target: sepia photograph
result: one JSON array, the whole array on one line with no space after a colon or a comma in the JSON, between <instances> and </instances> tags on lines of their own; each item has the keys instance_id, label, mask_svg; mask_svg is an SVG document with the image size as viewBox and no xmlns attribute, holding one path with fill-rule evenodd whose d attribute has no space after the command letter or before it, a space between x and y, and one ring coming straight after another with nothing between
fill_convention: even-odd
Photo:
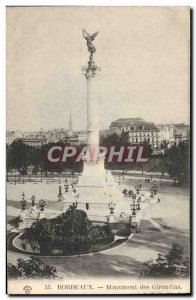
<instances>
[{"instance_id":1,"label":"sepia photograph","mask_svg":"<svg viewBox=\"0 0 196 300\"><path fill-rule=\"evenodd\" d=\"M191 9L187 6L54 6L6 6L6 196L7 290L8 295L100 295L191 294L191 196L190 147L191 138L190 105L190 45Z\"/></svg>"}]
</instances>

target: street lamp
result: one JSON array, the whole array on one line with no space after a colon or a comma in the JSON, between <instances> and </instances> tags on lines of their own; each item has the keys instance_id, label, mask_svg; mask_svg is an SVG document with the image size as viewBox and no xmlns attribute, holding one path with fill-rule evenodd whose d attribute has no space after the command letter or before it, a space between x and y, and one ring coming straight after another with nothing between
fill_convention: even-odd
<instances>
[{"instance_id":1,"label":"street lamp","mask_svg":"<svg viewBox=\"0 0 196 300\"><path fill-rule=\"evenodd\" d=\"M63 187L59 186L59 196L63 195L62 194L62 188Z\"/></svg>"},{"instance_id":2,"label":"street lamp","mask_svg":"<svg viewBox=\"0 0 196 300\"><path fill-rule=\"evenodd\" d=\"M59 187L58 200L58 201L62 201L63 199L62 191L62 187L60 185Z\"/></svg>"},{"instance_id":3,"label":"street lamp","mask_svg":"<svg viewBox=\"0 0 196 300\"><path fill-rule=\"evenodd\" d=\"M142 186L138 184L135 186L135 190L137 191L137 194L139 194L141 187Z\"/></svg>"},{"instance_id":4,"label":"street lamp","mask_svg":"<svg viewBox=\"0 0 196 300\"><path fill-rule=\"evenodd\" d=\"M114 214L115 204L116 203L110 202L108 205L108 206L110 210L110 214Z\"/></svg>"},{"instance_id":5,"label":"street lamp","mask_svg":"<svg viewBox=\"0 0 196 300\"><path fill-rule=\"evenodd\" d=\"M141 200L140 196L137 201L137 210L140 210L141 209L140 204L140 198Z\"/></svg>"},{"instance_id":6,"label":"street lamp","mask_svg":"<svg viewBox=\"0 0 196 300\"><path fill-rule=\"evenodd\" d=\"M31 203L32 201L31 206L35 206L35 198L34 194L31 198Z\"/></svg>"},{"instance_id":7,"label":"street lamp","mask_svg":"<svg viewBox=\"0 0 196 300\"><path fill-rule=\"evenodd\" d=\"M25 209L27 202L25 199L25 196L24 191L22 195L21 206L22 210L26 210Z\"/></svg>"},{"instance_id":8,"label":"street lamp","mask_svg":"<svg viewBox=\"0 0 196 300\"><path fill-rule=\"evenodd\" d=\"M158 187L155 181L151 189L152 192L153 190L154 194L155 195L156 195L158 191Z\"/></svg>"},{"instance_id":9,"label":"street lamp","mask_svg":"<svg viewBox=\"0 0 196 300\"><path fill-rule=\"evenodd\" d=\"M69 186L68 181L69 180L65 179L65 185L64 186L66 194L67 193L69 189Z\"/></svg>"},{"instance_id":10,"label":"street lamp","mask_svg":"<svg viewBox=\"0 0 196 300\"><path fill-rule=\"evenodd\" d=\"M46 204L45 200L41 199L39 202L40 207L40 211L44 211L45 204Z\"/></svg>"},{"instance_id":11,"label":"street lamp","mask_svg":"<svg viewBox=\"0 0 196 300\"><path fill-rule=\"evenodd\" d=\"M132 216L136 216L136 205L134 201L132 205L131 203L130 205L132 212Z\"/></svg>"}]
</instances>

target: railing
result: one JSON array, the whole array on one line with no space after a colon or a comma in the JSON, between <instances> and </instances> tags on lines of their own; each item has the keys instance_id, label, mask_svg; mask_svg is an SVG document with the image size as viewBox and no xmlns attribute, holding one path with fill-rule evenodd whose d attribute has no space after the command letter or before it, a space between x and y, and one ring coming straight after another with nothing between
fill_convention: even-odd
<instances>
[{"instance_id":1,"label":"railing","mask_svg":"<svg viewBox=\"0 0 196 300\"><path fill-rule=\"evenodd\" d=\"M70 173L56 174L52 174L48 173L47 176L45 173L39 174L32 174L24 175L11 173L7 173L6 177L6 181L17 184L16 183L35 182L41 182L45 181L46 182L48 181L53 182L62 183L66 180L64 179L77 179L80 174L78 173L73 173L75 174Z\"/></svg>"}]
</instances>

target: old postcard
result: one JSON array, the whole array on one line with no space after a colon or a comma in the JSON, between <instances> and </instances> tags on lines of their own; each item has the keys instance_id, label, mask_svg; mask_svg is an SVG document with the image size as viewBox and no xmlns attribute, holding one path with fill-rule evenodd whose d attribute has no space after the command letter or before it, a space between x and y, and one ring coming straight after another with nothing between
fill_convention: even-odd
<instances>
[{"instance_id":1,"label":"old postcard","mask_svg":"<svg viewBox=\"0 0 196 300\"><path fill-rule=\"evenodd\" d=\"M190 9L186 7L57 7L15 7L6 8L7 112L6 147L7 241L7 292L12 295L27 294L33 295L40 294L60 295L87 294L189 294L191 290L190 238L191 234L190 165Z\"/></svg>"}]
</instances>

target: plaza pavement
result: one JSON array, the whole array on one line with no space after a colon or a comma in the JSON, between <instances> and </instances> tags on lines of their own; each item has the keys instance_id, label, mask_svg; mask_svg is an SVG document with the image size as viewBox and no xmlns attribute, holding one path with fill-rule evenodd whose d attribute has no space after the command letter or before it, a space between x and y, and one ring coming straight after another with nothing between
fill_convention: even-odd
<instances>
[{"instance_id":1,"label":"plaza pavement","mask_svg":"<svg viewBox=\"0 0 196 300\"><path fill-rule=\"evenodd\" d=\"M143 263L151 259L156 258L158 253L166 254L174 242L182 245L185 251L185 256L189 256L189 197L188 190L178 187L174 187L168 183L164 183L163 187L159 187L159 197L161 201L158 205L152 206L149 213L141 223L139 234L134 234L126 243L117 247L99 253L81 256L69 257L57 257L41 258L46 264L54 265L57 269L58 275L67 278L73 277L76 278L96 276L111 276L118 277L129 276L138 277L144 268ZM33 193L37 198L45 198L49 201L57 200L58 190L59 183L49 184L29 184L25 184L15 185L7 184L7 196L8 200L20 201L23 190L30 200ZM120 183L121 190L124 185L131 188L136 184L142 181L126 176L124 181ZM9 262L15 263L18 257L28 258L28 256L9 252L8 257ZM144 190L149 190L151 185L147 184L143 180L142 184ZM8 215L13 214L15 217L16 213L10 206L8 210ZM163 230L160 231L157 226L153 226L154 222L162 226ZM31 193L28 192L30 187Z\"/></svg>"}]
</instances>

